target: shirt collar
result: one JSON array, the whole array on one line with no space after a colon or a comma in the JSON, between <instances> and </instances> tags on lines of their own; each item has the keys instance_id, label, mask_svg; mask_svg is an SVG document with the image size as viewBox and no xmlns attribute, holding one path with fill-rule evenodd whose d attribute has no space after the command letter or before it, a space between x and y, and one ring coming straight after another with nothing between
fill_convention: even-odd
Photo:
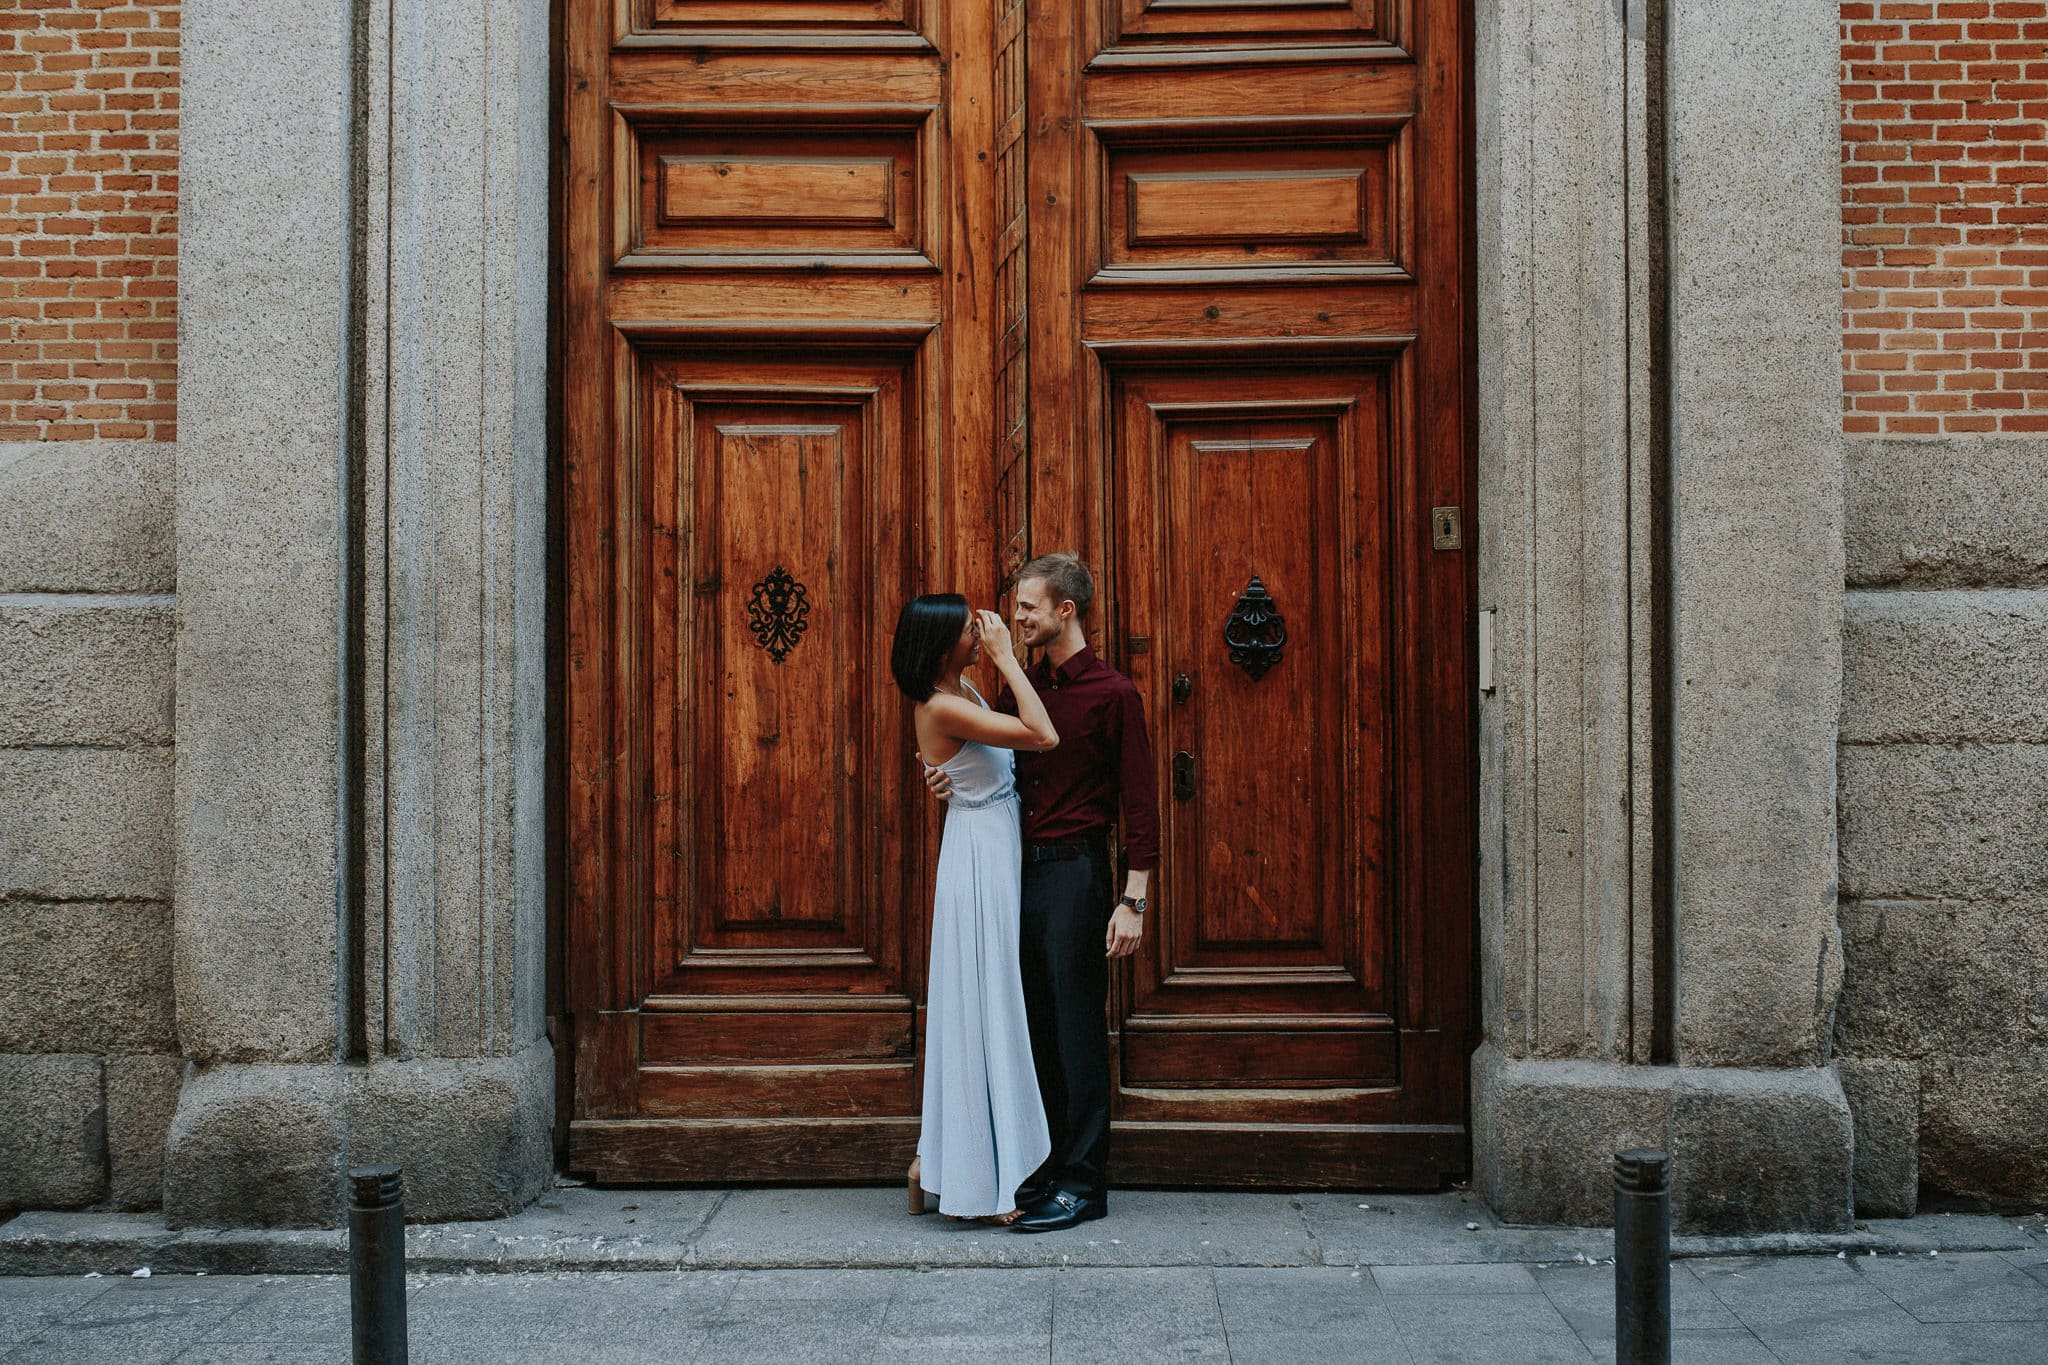
<instances>
[{"instance_id":1,"label":"shirt collar","mask_svg":"<svg viewBox=\"0 0 2048 1365\"><path fill-rule=\"evenodd\" d=\"M1097 662L1097 657L1090 646L1084 645L1055 670L1051 665L1049 654L1041 655L1036 670L1040 676L1061 685L1074 683L1092 671Z\"/></svg>"}]
</instances>

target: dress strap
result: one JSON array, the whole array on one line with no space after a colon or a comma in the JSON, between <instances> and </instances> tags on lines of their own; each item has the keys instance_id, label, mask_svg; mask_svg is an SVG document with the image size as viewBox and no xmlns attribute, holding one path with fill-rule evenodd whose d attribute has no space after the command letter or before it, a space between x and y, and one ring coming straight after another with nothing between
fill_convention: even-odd
<instances>
[{"instance_id":1,"label":"dress strap","mask_svg":"<svg viewBox=\"0 0 2048 1365\"><path fill-rule=\"evenodd\" d=\"M963 675L960 680L963 687L973 694L975 701L984 709L990 709L988 703L970 681Z\"/></svg>"},{"instance_id":2,"label":"dress strap","mask_svg":"<svg viewBox=\"0 0 2048 1365\"><path fill-rule=\"evenodd\" d=\"M1006 789L981 798L968 799L956 796L947 798L947 805L951 811L968 811L979 810L1016 802L1020 799L1014 789Z\"/></svg>"}]
</instances>

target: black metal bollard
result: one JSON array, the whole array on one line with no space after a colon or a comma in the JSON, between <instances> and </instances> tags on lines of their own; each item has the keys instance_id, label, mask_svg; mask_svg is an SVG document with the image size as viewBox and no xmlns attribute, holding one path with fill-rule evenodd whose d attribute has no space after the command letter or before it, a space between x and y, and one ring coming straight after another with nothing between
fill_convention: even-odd
<instances>
[{"instance_id":1,"label":"black metal bollard","mask_svg":"<svg viewBox=\"0 0 2048 1365\"><path fill-rule=\"evenodd\" d=\"M405 1365L408 1358L405 1269L405 1219L401 1168L383 1165L356 1167L350 1169L349 1246L352 1341L354 1365Z\"/></svg>"},{"instance_id":2,"label":"black metal bollard","mask_svg":"<svg viewBox=\"0 0 2048 1365\"><path fill-rule=\"evenodd\" d=\"M1615 1155L1615 1308L1617 1365L1670 1365L1670 1252L1671 1218L1668 1154L1655 1149L1629 1149Z\"/></svg>"}]
</instances>

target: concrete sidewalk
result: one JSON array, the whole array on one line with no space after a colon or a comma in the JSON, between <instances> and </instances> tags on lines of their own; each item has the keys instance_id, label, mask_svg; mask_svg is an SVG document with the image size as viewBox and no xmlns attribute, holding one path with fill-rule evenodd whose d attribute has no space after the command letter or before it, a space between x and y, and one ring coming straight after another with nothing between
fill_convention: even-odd
<instances>
[{"instance_id":1,"label":"concrete sidewalk","mask_svg":"<svg viewBox=\"0 0 2048 1365\"><path fill-rule=\"evenodd\" d=\"M506 1222L412 1228L411 1329L415 1362L926 1362L1483 1362L1487 1365L1612 1359L1612 1271L1600 1231L1503 1227L1461 1196L1116 1194L1109 1220L1037 1238L904 1216L894 1190L603 1191L561 1188L536 1208ZM1860 1229L1862 1245L1802 1254L1698 1255L1673 1263L1675 1359L1681 1362L1981 1362L2011 1365L2048 1361L2048 1229L2040 1218L1930 1217ZM335 1233L170 1233L146 1218L35 1214L1 1227L0 1332L0 1362L328 1362L348 1359L347 1282L334 1274L222 1273L338 1266L343 1243Z\"/></svg>"},{"instance_id":2,"label":"concrete sidewalk","mask_svg":"<svg viewBox=\"0 0 2048 1365\"><path fill-rule=\"evenodd\" d=\"M1374 1265L1585 1263L1609 1258L1613 1241L1607 1229L1504 1226L1477 1198L1462 1190L1433 1195L1228 1193L1117 1191L1109 1218L1061 1233L1031 1236L904 1213L900 1188L757 1188L737 1190L599 1189L564 1184L515 1217L488 1222L417 1225L408 1230L408 1264L422 1271L1013 1267L1348 1267ZM0 1228L0 1275L116 1273L146 1264L159 1273L326 1273L346 1270L342 1232L251 1229L168 1231L156 1215L25 1213ZM1847 1234L1675 1239L1676 1256L1813 1253L2023 1251L2035 1248L2041 1222L1971 1214L1860 1222Z\"/></svg>"}]
</instances>

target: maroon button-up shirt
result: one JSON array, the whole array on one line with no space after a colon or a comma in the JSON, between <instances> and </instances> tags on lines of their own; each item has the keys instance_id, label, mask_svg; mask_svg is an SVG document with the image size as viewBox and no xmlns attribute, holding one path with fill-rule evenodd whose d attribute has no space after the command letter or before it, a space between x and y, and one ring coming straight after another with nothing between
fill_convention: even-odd
<instances>
[{"instance_id":1,"label":"maroon button-up shirt","mask_svg":"<svg viewBox=\"0 0 2048 1365\"><path fill-rule=\"evenodd\" d=\"M1059 736L1058 748L1046 753L1016 752L1015 779L1022 798L1022 833L1027 843L1071 842L1113 829L1120 809L1124 824L1124 852L1130 870L1151 870L1158 864L1159 820L1152 755L1139 695L1133 683L1085 646L1054 671L1045 655L1027 672ZM996 709L1015 715L1016 700L1005 684L995 700Z\"/></svg>"}]
</instances>

